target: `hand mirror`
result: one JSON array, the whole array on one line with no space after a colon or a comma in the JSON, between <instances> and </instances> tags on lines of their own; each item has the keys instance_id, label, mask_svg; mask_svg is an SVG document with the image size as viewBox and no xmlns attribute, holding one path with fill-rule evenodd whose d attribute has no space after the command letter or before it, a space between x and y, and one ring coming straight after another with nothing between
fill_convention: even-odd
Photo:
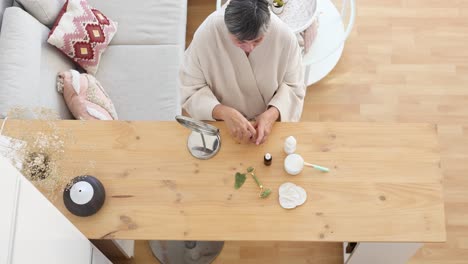
<instances>
[{"instance_id":1,"label":"hand mirror","mask_svg":"<svg viewBox=\"0 0 468 264\"><path fill-rule=\"evenodd\" d=\"M182 125L192 130L192 133L188 136L187 146L190 153L195 157L199 159L209 159L216 155L219 150L221 146L221 142L219 133L219 129L213 126L203 122L188 117L182 116L176 116L176 120Z\"/></svg>"}]
</instances>

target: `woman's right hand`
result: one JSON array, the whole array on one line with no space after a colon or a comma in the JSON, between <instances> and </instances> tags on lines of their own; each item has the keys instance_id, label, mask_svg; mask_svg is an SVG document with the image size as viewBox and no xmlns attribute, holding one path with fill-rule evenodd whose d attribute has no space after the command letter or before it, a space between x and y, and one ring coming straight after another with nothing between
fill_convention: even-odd
<instances>
[{"instance_id":1,"label":"woman's right hand","mask_svg":"<svg viewBox=\"0 0 468 264\"><path fill-rule=\"evenodd\" d=\"M239 143L249 143L252 138L256 138L256 131L252 124L238 111L230 107L219 104L213 110L213 118L217 120L224 120L231 136Z\"/></svg>"}]
</instances>

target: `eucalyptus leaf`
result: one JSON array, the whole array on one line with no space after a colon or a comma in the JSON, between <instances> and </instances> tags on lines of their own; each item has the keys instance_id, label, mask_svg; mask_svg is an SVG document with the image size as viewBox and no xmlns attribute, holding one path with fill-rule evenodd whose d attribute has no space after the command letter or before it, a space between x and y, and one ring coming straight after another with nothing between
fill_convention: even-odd
<instances>
[{"instance_id":1,"label":"eucalyptus leaf","mask_svg":"<svg viewBox=\"0 0 468 264\"><path fill-rule=\"evenodd\" d=\"M235 175L235 189L239 189L244 183L246 179L246 174L244 174L237 172Z\"/></svg>"}]
</instances>

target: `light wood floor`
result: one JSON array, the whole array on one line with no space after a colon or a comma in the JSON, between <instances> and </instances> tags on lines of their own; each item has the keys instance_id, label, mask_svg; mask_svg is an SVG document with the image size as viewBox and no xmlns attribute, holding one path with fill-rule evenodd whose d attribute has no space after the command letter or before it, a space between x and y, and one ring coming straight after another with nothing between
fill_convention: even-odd
<instances>
[{"instance_id":1,"label":"light wood floor","mask_svg":"<svg viewBox=\"0 0 468 264\"><path fill-rule=\"evenodd\" d=\"M346 45L343 57L333 72L319 83L308 88L302 121L406 122L428 122L438 124L444 179L448 240L445 244L427 245L412 259L411 264L445 264L468 263L468 54L468 0L358 0L357 5L357 18L355 27ZM336 244L286 243L228 243L217 263L340 263L341 248ZM187 43L192 39L193 33L206 16L214 9L215 0L189 0ZM135 263L154 263L146 243L138 242Z\"/></svg>"}]
</instances>

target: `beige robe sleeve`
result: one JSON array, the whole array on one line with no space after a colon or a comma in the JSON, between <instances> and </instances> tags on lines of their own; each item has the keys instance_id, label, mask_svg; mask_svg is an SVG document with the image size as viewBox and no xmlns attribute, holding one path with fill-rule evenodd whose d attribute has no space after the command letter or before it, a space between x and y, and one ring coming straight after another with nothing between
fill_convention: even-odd
<instances>
[{"instance_id":1,"label":"beige robe sleeve","mask_svg":"<svg viewBox=\"0 0 468 264\"><path fill-rule=\"evenodd\" d=\"M294 37L292 38L287 68L283 82L280 84L278 89L273 97L269 102L269 106L274 106L279 110L281 122L299 122L302 113L306 88L304 82L304 75L302 63L302 59L299 45Z\"/></svg>"},{"instance_id":2,"label":"beige robe sleeve","mask_svg":"<svg viewBox=\"0 0 468 264\"><path fill-rule=\"evenodd\" d=\"M192 118L199 120L214 120L212 116L212 111L216 105L220 104L218 100L215 96L206 82L197 54L197 47L191 45L186 51L184 57L184 61L179 72L179 80L181 88L181 92L182 108L185 109Z\"/></svg>"}]
</instances>

